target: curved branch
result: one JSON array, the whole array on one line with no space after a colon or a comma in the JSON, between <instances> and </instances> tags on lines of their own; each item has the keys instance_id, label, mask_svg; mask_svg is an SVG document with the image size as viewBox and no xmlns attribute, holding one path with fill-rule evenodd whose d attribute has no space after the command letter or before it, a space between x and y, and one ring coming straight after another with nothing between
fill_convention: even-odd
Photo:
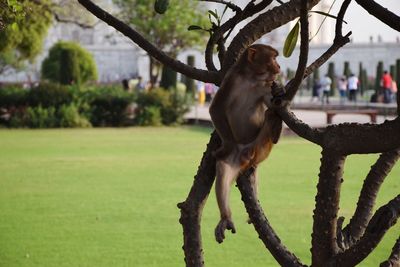
<instances>
[{"instance_id":1,"label":"curved branch","mask_svg":"<svg viewBox=\"0 0 400 267\"><path fill-rule=\"evenodd\" d=\"M400 266L400 237L399 237L396 242L392 250L392 252L388 260L382 263L381 263L380 267L396 267Z\"/></svg>"},{"instance_id":2,"label":"curved branch","mask_svg":"<svg viewBox=\"0 0 400 267\"><path fill-rule=\"evenodd\" d=\"M381 154L376 163L372 167L365 180L359 197L356 210L348 225L343 230L338 233L338 244L342 249L346 249L353 245L353 243L360 239L364 232L372 216L372 211L374 207L376 198L378 194L380 187L389 173L400 157L400 148L395 150Z\"/></svg>"},{"instance_id":3,"label":"curved branch","mask_svg":"<svg viewBox=\"0 0 400 267\"><path fill-rule=\"evenodd\" d=\"M186 267L203 267L204 263L202 246L200 224L202 211L214 181L215 175L215 159L212 155L212 152L216 150L220 145L220 139L214 130L211 136L210 141L204 154L192 187L186 200L178 205L181 211L181 215L180 222L183 228L184 242L183 248L185 256Z\"/></svg>"},{"instance_id":4,"label":"curved branch","mask_svg":"<svg viewBox=\"0 0 400 267\"><path fill-rule=\"evenodd\" d=\"M317 129L311 127L307 124L298 119L293 112L292 112L286 107L287 108L282 108L276 109L276 111L289 128L295 132L296 134L305 139L313 143L320 145L322 144L323 136L324 131Z\"/></svg>"},{"instance_id":5,"label":"curved branch","mask_svg":"<svg viewBox=\"0 0 400 267\"><path fill-rule=\"evenodd\" d=\"M400 194L388 203L377 210L371 220L362 238L352 247L344 252L339 254L332 258L331 262L335 264L327 266L333 266L350 267L355 266L367 257L380 242L384 235L397 221L400 216Z\"/></svg>"},{"instance_id":6,"label":"curved branch","mask_svg":"<svg viewBox=\"0 0 400 267\"><path fill-rule=\"evenodd\" d=\"M397 31L400 31L400 17L395 14L386 8L383 7L374 1L372 0L356 0L357 3L373 16L380 20L387 25Z\"/></svg>"},{"instance_id":7,"label":"curved branch","mask_svg":"<svg viewBox=\"0 0 400 267\"><path fill-rule=\"evenodd\" d=\"M148 41L141 35L136 31L101 8L89 0L78 0L78 2L94 15L108 24L129 38L153 57L155 58L172 69L194 79L212 83L219 84L220 80L219 74L217 72L201 70L187 65L175 59L170 57Z\"/></svg>"},{"instance_id":8,"label":"curved branch","mask_svg":"<svg viewBox=\"0 0 400 267\"><path fill-rule=\"evenodd\" d=\"M299 267L304 266L297 257L286 248L281 242L281 241L271 226L262 209L252 188L250 181L250 176L254 174L254 169L250 168L238 178L237 183L238 187L241 192L242 198L251 221L255 228L260 238L263 242L266 247L281 266L288 267Z\"/></svg>"},{"instance_id":9,"label":"curved branch","mask_svg":"<svg viewBox=\"0 0 400 267\"><path fill-rule=\"evenodd\" d=\"M260 15L242 28L232 41L228 48L226 56L222 66L222 72L226 72L237 60L247 47L267 33L287 23L300 16L300 9L302 0L292 0L274 8ZM319 0L308 0L308 8L310 9L321 1Z\"/></svg>"},{"instance_id":10,"label":"curved branch","mask_svg":"<svg viewBox=\"0 0 400 267\"><path fill-rule=\"evenodd\" d=\"M242 11L240 7L236 5L231 2L229 2L221 0L200 0L198 1L207 2L212 2L226 5L229 8L233 10L231 11L238 12Z\"/></svg>"},{"instance_id":11,"label":"curved branch","mask_svg":"<svg viewBox=\"0 0 400 267\"><path fill-rule=\"evenodd\" d=\"M290 81L286 87L286 93L285 97L289 102L293 99L300 86L304 76L305 71L307 64L309 48L309 28L308 15L307 0L303 0L303 4L301 6L300 20L301 28L301 40L299 60L298 65L294 79Z\"/></svg>"},{"instance_id":12,"label":"curved branch","mask_svg":"<svg viewBox=\"0 0 400 267\"><path fill-rule=\"evenodd\" d=\"M207 68L212 71L216 71L217 70L214 63L213 59L214 47L220 40L225 39L224 36L225 33L233 29L237 24L246 19L252 16L266 8L274 0L264 0L259 3L255 5L251 2L245 7L243 11L237 12L234 16L217 28L213 34L211 35L206 47L205 54L205 60ZM222 65L222 61L221 62Z\"/></svg>"}]
</instances>

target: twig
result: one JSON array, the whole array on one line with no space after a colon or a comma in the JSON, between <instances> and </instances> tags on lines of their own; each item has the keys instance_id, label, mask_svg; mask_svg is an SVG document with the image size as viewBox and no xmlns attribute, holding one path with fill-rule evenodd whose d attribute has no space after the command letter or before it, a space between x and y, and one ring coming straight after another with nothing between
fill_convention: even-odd
<instances>
[{"instance_id":1,"label":"twig","mask_svg":"<svg viewBox=\"0 0 400 267\"><path fill-rule=\"evenodd\" d=\"M285 99L290 102L294 97L300 86L304 76L305 70L307 65L309 46L309 28L308 17L307 0L303 0L303 4L301 6L300 25L301 23L301 42L299 60L298 65L294 79L286 86L286 92Z\"/></svg>"},{"instance_id":2,"label":"twig","mask_svg":"<svg viewBox=\"0 0 400 267\"><path fill-rule=\"evenodd\" d=\"M237 12L239 12L243 10L238 6L234 4L231 2L229 2L221 0L200 0L198 1L207 2L212 2L226 5L228 7L234 11Z\"/></svg>"},{"instance_id":3,"label":"twig","mask_svg":"<svg viewBox=\"0 0 400 267\"><path fill-rule=\"evenodd\" d=\"M355 0L356 2L372 15L390 27L396 30L396 31L400 31L400 17L395 14L386 8L383 7L374 1L372 0Z\"/></svg>"}]
</instances>

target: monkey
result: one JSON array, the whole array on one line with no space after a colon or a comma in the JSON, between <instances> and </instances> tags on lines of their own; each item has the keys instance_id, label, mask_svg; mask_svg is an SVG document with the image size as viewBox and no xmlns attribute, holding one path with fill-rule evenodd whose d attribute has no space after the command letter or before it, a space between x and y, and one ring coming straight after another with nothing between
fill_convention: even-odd
<instances>
[{"instance_id":1,"label":"monkey","mask_svg":"<svg viewBox=\"0 0 400 267\"><path fill-rule=\"evenodd\" d=\"M254 44L247 48L233 67L227 73L209 108L209 112L215 129L222 141L221 145L214 153L216 160L216 182L215 186L217 201L220 212L220 220L215 229L215 235L217 242L222 243L225 237L224 230L230 230L234 234L236 230L231 215L229 204L230 187L240 173L250 167L256 168L258 164L267 158L274 144L278 142L282 128L282 119L268 108L271 104L273 84L280 72L280 67L276 59L279 52L270 46L259 44ZM258 179L255 172L251 179L251 183L256 196Z\"/></svg>"}]
</instances>

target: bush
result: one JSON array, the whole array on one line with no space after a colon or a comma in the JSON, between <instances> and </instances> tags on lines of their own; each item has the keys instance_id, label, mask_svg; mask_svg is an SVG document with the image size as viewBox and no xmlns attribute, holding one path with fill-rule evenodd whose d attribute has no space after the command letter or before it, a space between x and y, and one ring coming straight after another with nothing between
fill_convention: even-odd
<instances>
[{"instance_id":1,"label":"bush","mask_svg":"<svg viewBox=\"0 0 400 267\"><path fill-rule=\"evenodd\" d=\"M127 113L127 109L128 105L134 101L134 94L125 91L120 87L104 87L102 88L97 88L94 90L90 90L85 93L87 101L90 106L90 122L95 126L122 126L128 123Z\"/></svg>"},{"instance_id":2,"label":"bush","mask_svg":"<svg viewBox=\"0 0 400 267\"><path fill-rule=\"evenodd\" d=\"M71 83L72 81L85 83L89 81L93 81L97 80L97 70L95 62L91 54L77 43L69 42L58 42L50 49L48 57L43 62L41 72L43 78L57 83L67 82ZM69 62L67 67L60 61ZM75 68L74 65L78 65L78 69ZM64 76L60 75L62 72ZM71 73L64 73L69 72Z\"/></svg>"},{"instance_id":3,"label":"bush","mask_svg":"<svg viewBox=\"0 0 400 267\"><path fill-rule=\"evenodd\" d=\"M161 123L166 125L170 125L176 123L181 123L183 119L183 115L189 110L189 104L184 91L180 91L175 88L169 90L165 90L161 88L155 88L148 92L144 92L139 94L136 102L137 104L137 109L135 121L137 125L159 125L158 118L149 118L149 116L153 116L157 117L161 114ZM151 107L158 109L160 114L154 111L156 109L148 109ZM156 124L147 124L152 121L156 122Z\"/></svg>"},{"instance_id":4,"label":"bush","mask_svg":"<svg viewBox=\"0 0 400 267\"><path fill-rule=\"evenodd\" d=\"M67 128L82 128L91 127L91 125L87 118L86 118L80 114L78 109L75 105L71 104L72 105L65 105L61 106L57 113L58 123L57 121L57 126Z\"/></svg>"},{"instance_id":5,"label":"bush","mask_svg":"<svg viewBox=\"0 0 400 267\"><path fill-rule=\"evenodd\" d=\"M71 87L64 86L57 84L45 83L41 83L38 87L32 88L29 92L27 96L27 100L28 104L32 107L36 107L40 106L45 107L58 107L62 105L68 105L72 103L73 99L73 91Z\"/></svg>"},{"instance_id":6,"label":"bush","mask_svg":"<svg viewBox=\"0 0 400 267\"><path fill-rule=\"evenodd\" d=\"M37 106L39 107L29 107L26 112L26 120L23 124L25 127L25 125L31 128L53 128L57 126L56 108L52 107L44 108L41 106Z\"/></svg>"},{"instance_id":7,"label":"bush","mask_svg":"<svg viewBox=\"0 0 400 267\"><path fill-rule=\"evenodd\" d=\"M5 108L7 109L11 107L16 107L25 106L27 103L27 96L28 92L27 90L22 88L23 87L7 87L5 88L1 88L0 91L0 108Z\"/></svg>"}]
</instances>

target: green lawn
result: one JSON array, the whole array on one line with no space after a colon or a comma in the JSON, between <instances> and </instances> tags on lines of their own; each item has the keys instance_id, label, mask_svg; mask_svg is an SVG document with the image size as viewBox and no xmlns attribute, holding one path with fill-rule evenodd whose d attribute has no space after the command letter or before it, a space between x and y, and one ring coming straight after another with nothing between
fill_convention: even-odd
<instances>
[{"instance_id":1,"label":"green lawn","mask_svg":"<svg viewBox=\"0 0 400 267\"><path fill-rule=\"evenodd\" d=\"M178 221L180 214L175 204L184 200L191 186L193 178L209 137L209 130L201 128L130 128L122 129L42 130L0 130L0 267L29 266L51 267L106 266L183 266L182 229ZM272 152L271 156L260 168L260 199L267 215L284 243L300 257L306 265L310 263L310 231L320 154L320 148L300 139L284 137ZM237 189L233 188L232 205L237 231L236 235L228 234L225 242L219 246L214 240L213 232L218 219L218 212L214 194L211 194L205 207L202 226L205 258L207 266L229 267L277 266L258 238L252 226L246 223L247 217ZM351 156L346 164L340 213L348 219L354 209L362 179L377 155ZM378 250L360 266L376 266L387 257L399 233L400 227L396 225L385 237ZM388 178L379 196L378 203L385 203L399 193L400 186L399 179L400 169L398 165Z\"/></svg>"}]
</instances>

